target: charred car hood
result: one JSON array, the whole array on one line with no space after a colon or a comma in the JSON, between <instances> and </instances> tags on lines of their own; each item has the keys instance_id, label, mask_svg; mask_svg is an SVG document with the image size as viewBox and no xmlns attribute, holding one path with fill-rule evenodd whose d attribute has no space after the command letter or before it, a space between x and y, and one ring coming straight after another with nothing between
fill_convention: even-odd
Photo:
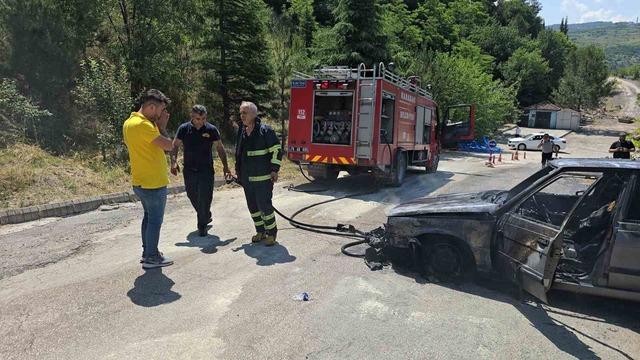
<instances>
[{"instance_id":1,"label":"charred car hood","mask_svg":"<svg viewBox=\"0 0 640 360\"><path fill-rule=\"evenodd\" d=\"M395 207L388 212L388 217L407 216L429 214L471 213L490 213L497 209L500 204L492 202L495 196L504 191L492 190L478 193L466 193L450 194L432 197L425 197L416 199L399 205Z\"/></svg>"}]
</instances>

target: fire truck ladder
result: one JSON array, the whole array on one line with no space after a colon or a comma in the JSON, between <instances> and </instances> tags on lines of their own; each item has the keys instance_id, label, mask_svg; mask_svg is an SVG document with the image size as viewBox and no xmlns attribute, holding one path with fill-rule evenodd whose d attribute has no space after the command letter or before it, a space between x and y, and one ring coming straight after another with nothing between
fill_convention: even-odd
<instances>
[{"instance_id":1,"label":"fire truck ladder","mask_svg":"<svg viewBox=\"0 0 640 360\"><path fill-rule=\"evenodd\" d=\"M372 149L374 121L376 85L375 68L367 70L364 64L358 65L358 129L356 143L356 158L361 159L372 159ZM372 76L367 76L369 72Z\"/></svg>"}]
</instances>

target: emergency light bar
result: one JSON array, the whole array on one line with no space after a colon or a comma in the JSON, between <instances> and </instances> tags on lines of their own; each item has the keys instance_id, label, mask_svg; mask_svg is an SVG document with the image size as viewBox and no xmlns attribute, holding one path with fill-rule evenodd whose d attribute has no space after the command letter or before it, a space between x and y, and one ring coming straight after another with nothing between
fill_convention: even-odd
<instances>
[{"instance_id":1,"label":"emergency light bar","mask_svg":"<svg viewBox=\"0 0 640 360\"><path fill-rule=\"evenodd\" d=\"M324 80L322 81L316 81L314 82L315 86L315 89L321 90L336 89L341 89L343 90L348 88L350 80L349 82L341 81L334 81Z\"/></svg>"}]
</instances>

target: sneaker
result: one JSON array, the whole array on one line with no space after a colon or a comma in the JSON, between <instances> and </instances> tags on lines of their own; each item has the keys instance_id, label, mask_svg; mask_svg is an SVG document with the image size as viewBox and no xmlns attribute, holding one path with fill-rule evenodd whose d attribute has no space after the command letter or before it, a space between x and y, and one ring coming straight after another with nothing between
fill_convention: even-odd
<instances>
[{"instance_id":1,"label":"sneaker","mask_svg":"<svg viewBox=\"0 0 640 360\"><path fill-rule=\"evenodd\" d=\"M150 269L168 266L173 265L174 262L170 259L166 257L162 256L156 256L158 257L149 258L145 259L145 260L142 266L143 269Z\"/></svg>"},{"instance_id":2,"label":"sneaker","mask_svg":"<svg viewBox=\"0 0 640 360\"><path fill-rule=\"evenodd\" d=\"M144 263L145 258L142 256L141 255L140 261L139 259L140 264ZM158 253L160 254L158 255L163 256L163 253L161 252Z\"/></svg>"},{"instance_id":3,"label":"sneaker","mask_svg":"<svg viewBox=\"0 0 640 360\"><path fill-rule=\"evenodd\" d=\"M265 245L268 246L274 246L276 243L277 245L276 237L275 235L266 235L265 241Z\"/></svg>"},{"instance_id":4,"label":"sneaker","mask_svg":"<svg viewBox=\"0 0 640 360\"><path fill-rule=\"evenodd\" d=\"M253 242L251 243L256 243L260 242L265 239L266 235L265 233L257 233L257 234L253 236L251 240Z\"/></svg>"}]
</instances>

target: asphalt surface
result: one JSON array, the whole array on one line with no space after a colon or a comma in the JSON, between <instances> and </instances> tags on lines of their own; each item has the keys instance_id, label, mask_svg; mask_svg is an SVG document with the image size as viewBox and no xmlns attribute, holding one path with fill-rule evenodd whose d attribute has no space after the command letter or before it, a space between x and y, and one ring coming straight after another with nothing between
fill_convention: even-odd
<instances>
[{"instance_id":1,"label":"asphalt surface","mask_svg":"<svg viewBox=\"0 0 640 360\"><path fill-rule=\"evenodd\" d=\"M217 190L213 201L214 222L208 238L197 237L195 216L184 194L170 198L161 235L160 249L176 261L175 265L159 270L143 271L138 261L141 252L139 236L141 209L139 204L122 205L117 209L0 228L0 359L332 359L531 358L627 359L640 357L640 310L637 304L553 292L550 306L515 298L511 286L488 279L455 285L432 283L407 270L391 266L372 273L361 260L339 254L344 239L300 231L278 218L280 244L272 248L249 244L253 226L240 189ZM512 162L489 168L484 165L485 155L446 154L437 173L412 172L402 188L383 188L374 194L333 202L303 213L298 219L321 224L351 223L366 231L384 223L386 210L400 202L420 196L454 192L509 188L538 169L539 154L531 153L526 161ZM273 203L287 215L304 206L373 187L370 177L342 177L330 192L312 194L288 191L279 183ZM310 294L309 302L296 301L293 297L304 290Z\"/></svg>"}]
</instances>

